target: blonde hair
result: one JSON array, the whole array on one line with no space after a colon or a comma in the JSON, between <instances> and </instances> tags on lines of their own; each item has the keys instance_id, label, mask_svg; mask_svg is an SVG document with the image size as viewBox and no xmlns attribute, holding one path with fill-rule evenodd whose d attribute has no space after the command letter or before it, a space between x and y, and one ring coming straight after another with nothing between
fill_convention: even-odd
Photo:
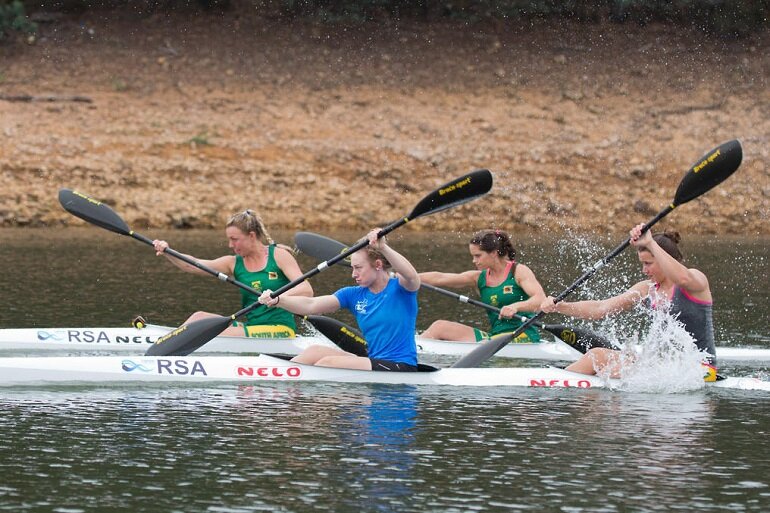
<instances>
[{"instance_id":1,"label":"blonde hair","mask_svg":"<svg viewBox=\"0 0 770 513\"><path fill-rule=\"evenodd\" d=\"M275 243L269 234L260 216L254 210L247 209L242 212L235 214L229 218L225 227L236 227L244 233L254 232L256 236L262 243L270 245Z\"/></svg>"}]
</instances>

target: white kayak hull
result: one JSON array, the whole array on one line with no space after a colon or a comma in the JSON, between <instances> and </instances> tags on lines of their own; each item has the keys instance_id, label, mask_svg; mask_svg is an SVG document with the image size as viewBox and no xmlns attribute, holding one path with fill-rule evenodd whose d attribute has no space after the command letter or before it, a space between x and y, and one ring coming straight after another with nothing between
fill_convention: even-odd
<instances>
[{"instance_id":1,"label":"white kayak hull","mask_svg":"<svg viewBox=\"0 0 770 513\"><path fill-rule=\"evenodd\" d=\"M0 386L60 384L100 384L135 382L195 383L200 384L229 383L253 385L268 382L303 382L366 383L413 385L439 385L485 387L582 388L613 388L613 382L552 367L530 368L451 368L409 373L364 371L308 366L267 355L253 356L148 357L142 356L18 357L0 358ZM729 378L707 385L711 387L770 391L770 383L753 378Z\"/></svg>"},{"instance_id":2,"label":"white kayak hull","mask_svg":"<svg viewBox=\"0 0 770 513\"><path fill-rule=\"evenodd\" d=\"M129 354L143 354L155 340L176 328L149 324L145 328L39 328L0 329L0 351L17 351L44 352L51 351L74 352L80 351ZM205 344L195 353L276 353L296 355L310 345L319 344L336 347L330 340L320 336L299 336L292 339L269 339L219 336ZM510 343L497 353L496 357L558 361L573 361L581 355L578 351L562 341L544 341L539 343ZM476 344L428 339L417 336L418 353L425 355L462 356L475 347ZM719 361L770 361L770 349L752 348L718 347L717 354Z\"/></svg>"}]
</instances>

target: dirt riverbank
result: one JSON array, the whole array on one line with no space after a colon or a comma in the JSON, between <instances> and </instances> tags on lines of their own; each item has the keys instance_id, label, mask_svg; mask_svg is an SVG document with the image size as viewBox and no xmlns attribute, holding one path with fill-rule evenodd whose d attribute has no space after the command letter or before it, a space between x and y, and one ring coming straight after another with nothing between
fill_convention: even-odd
<instances>
[{"instance_id":1,"label":"dirt riverbank","mask_svg":"<svg viewBox=\"0 0 770 513\"><path fill-rule=\"evenodd\" d=\"M634 222L647 219L669 203L683 174L703 154L723 141L739 137L744 145L744 163L738 173L702 199L677 209L664 223L690 233L770 235L770 34L761 33L744 40L711 39L698 32L662 26L521 24L397 23L346 27L298 22L290 25L237 13L138 17L114 13L58 16L42 24L33 44L19 40L0 46L0 165L0 226L47 226L83 224L62 210L55 197L60 187L74 188L108 203L136 230L154 227L221 227L228 214L247 208L259 209L269 227L294 230L363 229L407 214L422 196L451 178L483 166L495 172L496 186L485 199L411 224L416 229L474 230L488 225L520 231L623 231Z\"/></svg>"}]
</instances>

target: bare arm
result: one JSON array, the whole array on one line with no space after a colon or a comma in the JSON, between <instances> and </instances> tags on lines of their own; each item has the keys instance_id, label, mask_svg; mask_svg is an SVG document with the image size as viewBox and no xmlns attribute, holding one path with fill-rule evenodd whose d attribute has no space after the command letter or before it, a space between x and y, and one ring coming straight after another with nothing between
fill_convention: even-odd
<instances>
[{"instance_id":1,"label":"bare arm","mask_svg":"<svg viewBox=\"0 0 770 513\"><path fill-rule=\"evenodd\" d=\"M369 234L370 246L379 250L382 254L390 263L393 271L397 273L400 285L406 289L413 292L419 290L421 281L420 276L409 260L387 244L387 241L382 238L378 239L376 236L380 229L374 229Z\"/></svg>"},{"instance_id":2,"label":"bare arm","mask_svg":"<svg viewBox=\"0 0 770 513\"><path fill-rule=\"evenodd\" d=\"M340 306L338 299L333 295L328 295L313 297L300 296L296 295L290 296L283 294L275 298L270 297L271 291L266 289L259 298L260 303L268 305L270 307L280 307L292 313L300 315L319 315L333 312L339 310Z\"/></svg>"},{"instance_id":3,"label":"bare arm","mask_svg":"<svg viewBox=\"0 0 770 513\"><path fill-rule=\"evenodd\" d=\"M186 272L202 275L207 275L208 273L196 267L166 253L165 251L169 246L167 242L162 240L154 240L153 245L156 251L156 255L166 257L167 260L180 269ZM233 273L234 267L235 257L231 255L223 256L216 259L210 260L199 259L190 255L182 254L190 259L198 261L202 265L213 269L218 272L229 275Z\"/></svg>"},{"instance_id":4,"label":"bare arm","mask_svg":"<svg viewBox=\"0 0 770 513\"><path fill-rule=\"evenodd\" d=\"M279 267L289 280L293 281L301 277L303 274L295 258L288 250L281 247L276 247L274 254L276 262ZM313 297L313 290L310 282L306 280L286 292L281 297L290 296L300 296Z\"/></svg>"},{"instance_id":5,"label":"bare arm","mask_svg":"<svg viewBox=\"0 0 770 513\"><path fill-rule=\"evenodd\" d=\"M418 273L423 283L439 287L461 288L468 287L475 287L477 283L481 271L475 270L459 273L429 272Z\"/></svg>"},{"instance_id":6,"label":"bare arm","mask_svg":"<svg viewBox=\"0 0 770 513\"><path fill-rule=\"evenodd\" d=\"M648 280L638 283L623 293L613 297L602 300L592 300L572 302L562 301L554 304L554 299L551 295L545 299L540 306L540 310L547 313L555 312L574 317L592 320L600 319L630 309L649 294L649 290L652 285Z\"/></svg>"}]
</instances>

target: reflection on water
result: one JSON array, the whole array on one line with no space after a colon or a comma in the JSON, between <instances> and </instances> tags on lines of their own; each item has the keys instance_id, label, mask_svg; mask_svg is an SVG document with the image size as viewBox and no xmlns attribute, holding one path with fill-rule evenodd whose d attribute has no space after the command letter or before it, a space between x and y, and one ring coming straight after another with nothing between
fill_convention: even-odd
<instances>
[{"instance_id":1,"label":"reflection on water","mask_svg":"<svg viewBox=\"0 0 770 513\"><path fill-rule=\"evenodd\" d=\"M737 511L761 511L751 505L768 504L770 462L755 448L770 425L768 402L748 393L655 395L593 391L446 389L427 387L274 384L269 386L205 388L163 387L9 389L0 392L0 474L0 509L16 512L22 503L41 510L52 504L75 511L133 509L150 501L159 511L206 511L215 506L220 511L451 511L527 509L537 511L670 511L675 505L687 510L717 511L741 501Z\"/></svg>"},{"instance_id":2,"label":"reflection on water","mask_svg":"<svg viewBox=\"0 0 770 513\"><path fill-rule=\"evenodd\" d=\"M370 388L370 394L363 400L345 407L335 419L338 429L340 443L348 447L346 455L338 460L331 472L347 476L346 485L349 491L340 497L341 503L353 510L363 501L376 511L401 511L410 501L412 481L417 477L413 473L416 434L418 398L416 390L411 387L375 387Z\"/></svg>"},{"instance_id":3,"label":"reflection on water","mask_svg":"<svg viewBox=\"0 0 770 513\"><path fill-rule=\"evenodd\" d=\"M249 510L295 508L321 501L322 509L339 510L339 506L357 509L364 498L379 510L399 511L409 500L418 397L414 389L398 387L347 389L333 385L311 388L292 386L245 387L208 390L156 390L42 391L24 390L0 398L5 415L0 423L0 471L5 477L0 493L0 507L12 509L23 502L40 508L64 490L73 497L72 504L86 505L81 501L89 494L100 508L116 507L128 498L160 494L159 510L185 503L195 505L198 500L221 500L223 504ZM327 505L330 495L336 502Z\"/></svg>"}]
</instances>

